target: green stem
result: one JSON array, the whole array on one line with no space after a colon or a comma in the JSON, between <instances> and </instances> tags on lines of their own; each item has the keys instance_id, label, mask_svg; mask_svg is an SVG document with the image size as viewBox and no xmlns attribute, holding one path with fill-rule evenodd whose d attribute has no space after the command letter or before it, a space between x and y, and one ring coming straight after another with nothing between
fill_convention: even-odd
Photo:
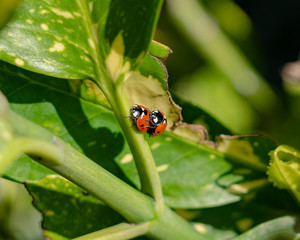
<instances>
[{"instance_id":1,"label":"green stem","mask_svg":"<svg viewBox=\"0 0 300 240\"><path fill-rule=\"evenodd\" d=\"M24 153L30 155L39 156L39 160L46 159L53 164L57 164L61 160L63 159L63 151L53 144L48 142L35 139L31 138L27 138L19 137L20 138L15 138L8 142L7 146L5 146L4 150L0 152L0 156L2 160L0 167L0 173L11 163L20 156Z\"/></svg>"},{"instance_id":2,"label":"green stem","mask_svg":"<svg viewBox=\"0 0 300 240\"><path fill-rule=\"evenodd\" d=\"M123 87L123 83L114 85L111 82L111 87L107 89L109 89L109 93L105 93L107 98L108 99L120 125L126 138L128 144L130 148L135 161L141 183L141 188L142 192L148 194L154 198L158 211L163 205L163 198L162 189L159 176L156 167L152 154L147 141L145 140L145 136L137 131L135 128L131 127L132 122L126 117L130 115L130 109L131 107L129 103ZM109 85L108 80L105 84Z\"/></svg>"},{"instance_id":3,"label":"green stem","mask_svg":"<svg viewBox=\"0 0 300 240\"><path fill-rule=\"evenodd\" d=\"M124 240L131 239L136 237L141 236L146 234L149 228L150 223L148 222L144 222L146 223L135 224L131 224L123 223L110 227L106 228L102 230L91 233L74 239L75 240Z\"/></svg>"}]
</instances>

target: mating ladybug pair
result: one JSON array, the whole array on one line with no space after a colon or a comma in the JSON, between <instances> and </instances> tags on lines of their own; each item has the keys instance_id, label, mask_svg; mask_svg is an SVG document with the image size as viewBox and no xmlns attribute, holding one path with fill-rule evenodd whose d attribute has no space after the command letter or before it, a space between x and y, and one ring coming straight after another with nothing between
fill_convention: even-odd
<instances>
[{"instance_id":1,"label":"mating ladybug pair","mask_svg":"<svg viewBox=\"0 0 300 240\"><path fill-rule=\"evenodd\" d=\"M149 137L152 137L160 135L166 128L167 126L167 120L163 113L161 111L157 110L150 112L150 110L141 105L135 104L130 110L132 114L131 118L134 120L140 132L146 132L146 130L149 135Z\"/></svg>"}]
</instances>

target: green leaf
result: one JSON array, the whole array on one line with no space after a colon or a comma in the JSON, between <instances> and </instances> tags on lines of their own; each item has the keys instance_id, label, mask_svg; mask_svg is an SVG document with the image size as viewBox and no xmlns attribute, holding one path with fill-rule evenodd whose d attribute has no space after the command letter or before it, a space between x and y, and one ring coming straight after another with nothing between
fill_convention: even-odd
<instances>
[{"instance_id":1,"label":"green leaf","mask_svg":"<svg viewBox=\"0 0 300 240\"><path fill-rule=\"evenodd\" d=\"M152 41L150 46L149 49L149 53L154 56L160 59L165 60L166 60L169 54L172 53L172 50L167 46L158 42L154 41Z\"/></svg>"},{"instance_id":2,"label":"green leaf","mask_svg":"<svg viewBox=\"0 0 300 240\"><path fill-rule=\"evenodd\" d=\"M93 40L90 38L90 34L84 21L88 12L87 7L80 6L84 1L77 1L70 5L67 1L59 2L54 6L52 2L46 1L41 1L37 5L28 0L24 0L18 8L13 18L0 34L0 58L10 63L29 70L54 76L66 78L95 78L95 71L92 60L90 56L93 50L92 45ZM80 36L77 31L80 31Z\"/></svg>"},{"instance_id":3,"label":"green leaf","mask_svg":"<svg viewBox=\"0 0 300 240\"><path fill-rule=\"evenodd\" d=\"M270 181L277 187L281 189L285 189L290 190L295 196L299 203L300 200L300 184L299 186L300 178L300 173L299 169L300 159L300 155L299 151L291 147L285 145L281 145L271 152L271 160L267 173L269 177L269 181Z\"/></svg>"},{"instance_id":4,"label":"green leaf","mask_svg":"<svg viewBox=\"0 0 300 240\"><path fill-rule=\"evenodd\" d=\"M168 205L173 208L200 208L218 206L238 201L240 199L238 196L231 194L222 188L216 183L217 179L231 169L231 165L225 160L223 155L204 147L186 141L171 134L164 134L164 135L148 141L156 162L157 169L160 174L163 190L165 200ZM139 187L139 181L132 157L128 149L124 149L121 155L118 156L117 160L120 167L134 184Z\"/></svg>"},{"instance_id":5,"label":"green leaf","mask_svg":"<svg viewBox=\"0 0 300 240\"><path fill-rule=\"evenodd\" d=\"M70 238L66 238L54 232L49 231L45 230L44 232L44 236L50 239L61 240L67 240Z\"/></svg>"},{"instance_id":6,"label":"green leaf","mask_svg":"<svg viewBox=\"0 0 300 240\"><path fill-rule=\"evenodd\" d=\"M165 68L163 64L158 58L156 58L149 54L147 54L138 69L134 72L131 75L127 80L124 87L126 95L128 98L131 105L140 104L146 106L151 110L158 109L163 112L166 116L168 120L168 129L170 129L175 123L181 119L180 112L181 108L170 100L171 98L168 88L167 80L168 76Z\"/></svg>"},{"instance_id":7,"label":"green leaf","mask_svg":"<svg viewBox=\"0 0 300 240\"><path fill-rule=\"evenodd\" d=\"M128 61L131 69L136 68L145 54L153 35L155 24L158 18L159 10L162 4L162 0L140 2L134 1L126 2L115 0L107 1L65 1L61 2L43 1L34 4L31 0L23 0L13 18L0 34L0 59L28 70L63 78L86 79L96 79L100 67L105 65L105 57L113 52L114 57L108 59L107 66L110 73L117 67L112 61L118 59ZM133 23L135 27L131 28Z\"/></svg>"},{"instance_id":8,"label":"green leaf","mask_svg":"<svg viewBox=\"0 0 300 240\"><path fill-rule=\"evenodd\" d=\"M162 3L162 0L148 1L142 1L142 2L131 0L125 2L118 0L114 0L110 1L106 1L105 3L97 1L93 1L93 21L99 29L99 33L98 38L101 44L100 45L104 50L106 56L116 51L116 54L124 55L124 62L127 61L130 63L130 70L135 69L145 55L153 36L155 24L157 21ZM114 46L114 40L116 44Z\"/></svg>"},{"instance_id":9,"label":"green leaf","mask_svg":"<svg viewBox=\"0 0 300 240\"><path fill-rule=\"evenodd\" d=\"M291 240L298 239L294 228L297 220L295 217L287 216L279 218L278 218L259 225L259 226L256 227L233 239L234 240L255 240L259 239L270 240L278 239L285 240Z\"/></svg>"},{"instance_id":10,"label":"green leaf","mask_svg":"<svg viewBox=\"0 0 300 240\"><path fill-rule=\"evenodd\" d=\"M43 213L43 228L47 230L63 236L67 238L73 238L101 229L118 223L124 220L122 217L104 204L99 200L88 194L80 188L62 177L54 175L48 175L48 176L38 181L30 181L25 183L28 190L33 198L33 203L38 210Z\"/></svg>"},{"instance_id":11,"label":"green leaf","mask_svg":"<svg viewBox=\"0 0 300 240\"><path fill-rule=\"evenodd\" d=\"M122 174L112 159L121 151L124 140L120 133L120 129L114 116L110 109L108 109L106 100L100 97L96 98L92 98L93 94L92 88L87 89L84 81L76 81L75 86L73 81L60 80L26 71L8 64L1 64L1 68L6 75L2 74L0 82L0 88L8 97L12 109L38 124L48 129L59 136L64 140L113 173L122 178ZM28 180L37 180L53 172L25 156L16 161L5 173L5 177L21 182ZM89 101L79 98L77 95L83 92L86 99L90 97ZM83 86L83 90L78 93L79 86ZM115 151L110 151L112 147Z\"/></svg>"}]
</instances>

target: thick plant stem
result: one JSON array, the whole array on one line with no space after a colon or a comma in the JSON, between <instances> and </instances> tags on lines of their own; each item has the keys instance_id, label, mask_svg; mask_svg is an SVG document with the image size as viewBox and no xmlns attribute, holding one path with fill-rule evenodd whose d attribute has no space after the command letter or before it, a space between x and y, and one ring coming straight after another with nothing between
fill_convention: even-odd
<instances>
[{"instance_id":1,"label":"thick plant stem","mask_svg":"<svg viewBox=\"0 0 300 240\"><path fill-rule=\"evenodd\" d=\"M74 183L86 190L122 215L129 221L134 223L151 222L147 235L155 239L168 240L185 240L208 239L202 237L190 224L168 208L167 206L163 206L159 216L157 216L157 210L152 198L140 192L122 181L82 154L74 149L68 144L59 139L53 134L39 126L25 119L14 112L10 111L9 116L9 121L17 134L24 135L31 138L36 138L39 140L47 141L50 145L55 139L55 145L59 145L64 155L63 159L60 158L55 161L50 161L46 158L37 158L36 160L47 167L60 174Z\"/></svg>"},{"instance_id":2,"label":"thick plant stem","mask_svg":"<svg viewBox=\"0 0 300 240\"><path fill-rule=\"evenodd\" d=\"M156 205L159 210L163 204L163 197L161 185L159 177L151 151L147 142L144 135L131 126L132 123L129 118L126 117L130 115L130 105L124 91L123 84L113 85L111 90L107 97L123 131L134 158L135 162L141 182L142 192L148 194L154 198Z\"/></svg>"}]
</instances>

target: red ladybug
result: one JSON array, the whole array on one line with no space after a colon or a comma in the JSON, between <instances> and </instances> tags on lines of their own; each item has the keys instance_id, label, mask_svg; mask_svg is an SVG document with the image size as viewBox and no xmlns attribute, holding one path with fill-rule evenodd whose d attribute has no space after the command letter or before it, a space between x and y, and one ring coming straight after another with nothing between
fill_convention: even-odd
<instances>
[{"instance_id":1,"label":"red ladybug","mask_svg":"<svg viewBox=\"0 0 300 240\"><path fill-rule=\"evenodd\" d=\"M165 116L162 112L158 110L155 110L151 112L149 117L150 123L150 127L148 127L147 133L148 133L150 137L158 136L159 135L166 129L167 125L167 120Z\"/></svg>"},{"instance_id":2,"label":"red ladybug","mask_svg":"<svg viewBox=\"0 0 300 240\"><path fill-rule=\"evenodd\" d=\"M150 112L148 109L141 105L135 104L130 110L132 114L131 118L135 121L138 128L140 132L146 132L149 127L150 129L150 122L149 118Z\"/></svg>"}]
</instances>

